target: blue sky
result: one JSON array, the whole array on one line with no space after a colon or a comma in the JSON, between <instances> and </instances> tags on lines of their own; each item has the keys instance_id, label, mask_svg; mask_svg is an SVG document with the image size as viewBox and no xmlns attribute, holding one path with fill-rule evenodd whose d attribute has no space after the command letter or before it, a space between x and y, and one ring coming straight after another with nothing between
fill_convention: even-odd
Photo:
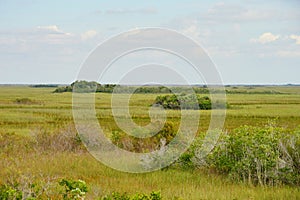
<instances>
[{"instance_id":1,"label":"blue sky","mask_svg":"<svg viewBox=\"0 0 300 200\"><path fill-rule=\"evenodd\" d=\"M176 30L190 37L202 45L218 68L225 84L273 84L300 83L300 2L296 0L279 0L261 1L255 0L233 1L180 1L176 0L154 1L105 1L57 0L49 1L27 0L0 0L0 83L70 83L75 80L82 63L89 54L98 44L114 35L134 28L145 27L162 27Z\"/></svg>"}]
</instances>

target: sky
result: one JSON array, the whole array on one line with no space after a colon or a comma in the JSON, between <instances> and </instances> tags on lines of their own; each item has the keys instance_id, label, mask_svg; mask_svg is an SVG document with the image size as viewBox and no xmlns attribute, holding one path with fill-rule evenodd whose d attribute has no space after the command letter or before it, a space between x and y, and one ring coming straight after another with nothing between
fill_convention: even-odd
<instances>
[{"instance_id":1,"label":"sky","mask_svg":"<svg viewBox=\"0 0 300 200\"><path fill-rule=\"evenodd\" d=\"M0 84L27 84L50 83L68 84L76 80L82 65L91 52L101 43L116 35L129 30L148 27L159 27L178 31L196 41L206 51L218 70L224 84L300 84L300 0L268 0L264 1L252 0L235 1L231 0L224 1L168 0L160 1L156 0L148 1L138 0L118 1L114 0L108 1L90 0L86 1L78 0L0 0ZM107 77L106 82L114 82Z\"/></svg>"}]
</instances>

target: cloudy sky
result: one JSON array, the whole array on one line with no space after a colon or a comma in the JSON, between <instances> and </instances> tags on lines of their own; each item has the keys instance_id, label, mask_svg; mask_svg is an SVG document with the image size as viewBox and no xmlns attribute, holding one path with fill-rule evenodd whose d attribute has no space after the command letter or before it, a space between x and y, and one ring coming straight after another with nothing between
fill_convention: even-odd
<instances>
[{"instance_id":1,"label":"cloudy sky","mask_svg":"<svg viewBox=\"0 0 300 200\"><path fill-rule=\"evenodd\" d=\"M81 65L93 49L102 42L115 35L125 31L141 27L161 27L175 30L188 36L200 43L216 65L225 84L273 84L300 83L300 0L271 0L263 1L253 0L235 1L231 0L225 1L201 1L191 0L183 1L175 0L153 1L131 0L126 1L70 0L56 0L50 1L28 0L0 0L0 83L70 83L76 79Z\"/></svg>"}]
</instances>

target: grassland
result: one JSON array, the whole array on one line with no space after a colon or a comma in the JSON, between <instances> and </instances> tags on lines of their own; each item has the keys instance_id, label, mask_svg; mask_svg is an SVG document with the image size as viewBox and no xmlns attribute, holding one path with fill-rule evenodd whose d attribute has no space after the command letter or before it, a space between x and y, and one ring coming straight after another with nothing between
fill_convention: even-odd
<instances>
[{"instance_id":1,"label":"grassland","mask_svg":"<svg viewBox=\"0 0 300 200\"><path fill-rule=\"evenodd\" d=\"M22 86L0 86L0 93L0 159L0 184L17 180L25 180L45 182L49 180L57 180L64 177L85 180L91 190L86 197L93 200L98 196L114 191L131 193L142 192L160 191L165 199L274 199L300 199L300 193L299 188L288 186L269 187L253 186L242 183L232 183L228 178L211 172L200 170L188 171L190 170L170 169L144 174L132 174L119 172L105 166L97 161L82 148L75 151L65 151L66 147L60 147L55 150L48 148L46 144L36 147L34 138L40 134L54 135L69 132L75 132L72 114L72 93L52 93L53 88L33 88ZM300 86L282 86L252 87L240 86L238 87L229 87L225 89L236 92L227 94L227 100L231 107L227 111L224 129L229 131L242 125L264 126L272 119L276 119L277 125L292 130L300 125ZM148 113L149 108L158 94L134 94L130 101L131 108L130 112L135 122L142 125L148 124L150 120ZM97 93L95 97L96 101L97 118L107 135L118 128L112 116L110 99L112 94ZM199 132L207 130L210 118L210 111L201 111L201 118ZM179 111L171 110L167 112L169 120L176 124L180 124L180 116ZM28 97L29 101L21 103L16 100ZM55 194L51 195L55 198Z\"/></svg>"}]
</instances>

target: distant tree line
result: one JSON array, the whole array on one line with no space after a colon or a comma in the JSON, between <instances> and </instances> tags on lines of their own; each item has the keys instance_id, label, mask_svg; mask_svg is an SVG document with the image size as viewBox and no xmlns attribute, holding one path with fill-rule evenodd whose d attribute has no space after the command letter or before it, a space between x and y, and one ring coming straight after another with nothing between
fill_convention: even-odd
<instances>
[{"instance_id":1,"label":"distant tree line","mask_svg":"<svg viewBox=\"0 0 300 200\"><path fill-rule=\"evenodd\" d=\"M54 93L72 92L73 90L76 92L88 93L95 92L112 93L114 89L117 85L115 84L104 84L102 85L94 81L88 82L90 81L75 81L69 86L59 87L55 89Z\"/></svg>"},{"instance_id":2,"label":"distant tree line","mask_svg":"<svg viewBox=\"0 0 300 200\"><path fill-rule=\"evenodd\" d=\"M38 84L36 85L31 85L28 87L37 88L55 88L59 86L56 84Z\"/></svg>"},{"instance_id":3,"label":"distant tree line","mask_svg":"<svg viewBox=\"0 0 300 200\"><path fill-rule=\"evenodd\" d=\"M95 92L110 93L114 92L119 93L136 93L141 94L154 93L152 94L158 93L162 94L175 93L180 93L190 88L189 86L173 86L169 87L161 86L128 86L122 85L122 86L115 84L100 84L94 81L88 82L90 81L75 81L69 86L65 86L57 87L54 91L54 93L73 92L71 91L86 93ZM195 86L191 89L193 89L195 93L208 94L211 92L207 88L207 86Z\"/></svg>"},{"instance_id":4,"label":"distant tree line","mask_svg":"<svg viewBox=\"0 0 300 200\"><path fill-rule=\"evenodd\" d=\"M259 91L255 91L239 90L225 90L227 94L284 94L278 91L272 90Z\"/></svg>"},{"instance_id":5,"label":"distant tree line","mask_svg":"<svg viewBox=\"0 0 300 200\"><path fill-rule=\"evenodd\" d=\"M126 93L149 94L177 94L184 93L191 89L197 94L223 93L222 87L217 86L208 88L208 86L204 85L192 86L192 88L189 86L169 86L169 87L158 85L131 86L112 84L101 84L94 81L87 81L81 80L83 81L76 81L71 84L72 85L57 87L53 93L73 92L71 91L82 93L89 93L93 92L102 93ZM228 94L280 94L282 93L274 90L258 91L253 91L245 89L240 89L236 87L233 87L229 89L227 85L227 89L224 91ZM30 87L53 87L58 85L34 85ZM254 87L248 88L253 89Z\"/></svg>"}]
</instances>

